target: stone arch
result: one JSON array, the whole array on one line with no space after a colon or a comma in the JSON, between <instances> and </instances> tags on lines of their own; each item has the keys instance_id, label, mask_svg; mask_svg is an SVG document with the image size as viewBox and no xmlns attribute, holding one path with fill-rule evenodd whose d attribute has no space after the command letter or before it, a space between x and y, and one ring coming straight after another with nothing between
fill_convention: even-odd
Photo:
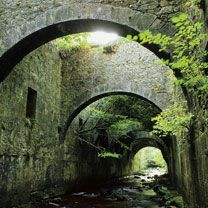
<instances>
[{"instance_id":1,"label":"stone arch","mask_svg":"<svg viewBox=\"0 0 208 208\"><path fill-rule=\"evenodd\" d=\"M137 43L130 41L125 41L120 44L119 43L115 53L111 54L104 54L101 52L91 51L86 55L86 51L82 52L75 52L75 54L69 54L69 56L65 58L62 70L62 98L61 117L63 118L61 122L62 129L61 138L63 139L72 120L82 109L94 101L107 95L123 93L132 94L147 100L161 110L164 110L170 106L173 102L172 85L170 85L173 73L168 67L162 64L155 64L159 59L157 56L147 49Z\"/></svg>"},{"instance_id":2,"label":"stone arch","mask_svg":"<svg viewBox=\"0 0 208 208\"><path fill-rule=\"evenodd\" d=\"M147 147L154 147L160 149L167 164L169 164L170 161L168 148L165 142L160 138L154 135L151 135L149 132L145 131L139 131L135 133L135 138L131 145L131 151L132 149L131 156L132 157L141 149Z\"/></svg>"},{"instance_id":3,"label":"stone arch","mask_svg":"<svg viewBox=\"0 0 208 208\"><path fill-rule=\"evenodd\" d=\"M168 172L171 174L173 170L172 171L171 164L172 166L171 156L169 151L169 147L164 140L154 135L151 135L151 133L146 131L139 131L135 133L135 138L133 142L131 144L131 152L129 158L132 159L137 152L142 149L146 147L154 147L160 150L166 163L168 168Z\"/></svg>"},{"instance_id":4,"label":"stone arch","mask_svg":"<svg viewBox=\"0 0 208 208\"><path fill-rule=\"evenodd\" d=\"M173 32L171 24L167 21L166 22L161 20L154 14L142 11L133 10L127 7L117 7L107 4L89 3L76 3L65 1L58 2L58 4L52 3L52 1L46 2L45 7L43 8L36 5L34 0L30 1L34 6L23 5L19 9L18 5L13 5L11 8L4 5L5 9L5 15L4 13L5 23L1 23L0 44L1 44L0 51L0 69L1 71L0 82L2 82L10 72L15 65L27 54L36 48L45 43L58 37L68 34L91 31L95 29L103 28L109 31L116 31L119 35L124 36L128 34L134 34L146 29L159 32L171 33ZM154 52L158 51L156 48L151 45L148 47ZM158 52L158 55L165 56L165 53L161 54ZM15 15L11 17L11 13ZM14 9L11 12L10 9Z\"/></svg>"},{"instance_id":5,"label":"stone arch","mask_svg":"<svg viewBox=\"0 0 208 208\"><path fill-rule=\"evenodd\" d=\"M96 96L94 96L85 102L81 104L81 105L77 107L69 117L68 120L69 124L70 126L70 124L77 115L88 106L94 102L105 97L106 97L114 95L125 95L137 97L139 99L145 100L146 101L151 104L160 111L162 110L152 102L146 98L132 92L118 91L114 91L112 92L108 92L100 94Z\"/></svg>"},{"instance_id":6,"label":"stone arch","mask_svg":"<svg viewBox=\"0 0 208 208\"><path fill-rule=\"evenodd\" d=\"M154 106L159 111L161 111L160 107L158 107L155 103L150 100L147 99L149 98L143 97L144 96L138 94L138 92L128 91L114 90L116 91L108 91L101 93L97 93L87 100L76 107L74 111L70 114L69 115L66 122L65 123L63 129L62 127L62 131L60 134L60 141L64 141L68 130L72 122L77 115L88 106L94 102L105 97L111 96L114 95L124 95L138 97L136 98L144 100Z\"/></svg>"}]
</instances>

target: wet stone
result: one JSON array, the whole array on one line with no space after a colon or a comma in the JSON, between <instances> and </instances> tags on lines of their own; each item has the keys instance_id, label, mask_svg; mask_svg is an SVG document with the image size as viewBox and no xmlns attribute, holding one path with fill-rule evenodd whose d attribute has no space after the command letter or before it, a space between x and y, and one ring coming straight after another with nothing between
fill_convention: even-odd
<instances>
[{"instance_id":1,"label":"wet stone","mask_svg":"<svg viewBox=\"0 0 208 208\"><path fill-rule=\"evenodd\" d=\"M59 197L55 200L55 199L48 201L50 203L44 203L44 206L39 206L42 208L58 207L65 208L128 208L183 208L182 197L178 195L176 191L172 191L171 187L167 186L167 175L161 176L157 176L157 179L153 176L146 174L147 175L142 175L143 179L139 177L134 177L137 175L123 177L116 180L108 181L106 183L103 187L98 188L94 190L78 192L72 194Z\"/></svg>"}]
</instances>

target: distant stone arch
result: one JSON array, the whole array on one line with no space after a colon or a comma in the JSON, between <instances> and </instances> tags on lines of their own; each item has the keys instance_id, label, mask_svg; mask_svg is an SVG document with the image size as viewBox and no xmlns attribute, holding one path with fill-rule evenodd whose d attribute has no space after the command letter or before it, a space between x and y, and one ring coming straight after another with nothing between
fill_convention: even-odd
<instances>
[{"instance_id":1,"label":"distant stone arch","mask_svg":"<svg viewBox=\"0 0 208 208\"><path fill-rule=\"evenodd\" d=\"M136 132L134 140L131 144L131 157L132 157L140 150L146 147L154 147L160 149L165 160L168 165L170 162L170 157L167 145L166 144L162 139L154 135L151 135L149 132L145 131L139 131L137 132Z\"/></svg>"}]
</instances>

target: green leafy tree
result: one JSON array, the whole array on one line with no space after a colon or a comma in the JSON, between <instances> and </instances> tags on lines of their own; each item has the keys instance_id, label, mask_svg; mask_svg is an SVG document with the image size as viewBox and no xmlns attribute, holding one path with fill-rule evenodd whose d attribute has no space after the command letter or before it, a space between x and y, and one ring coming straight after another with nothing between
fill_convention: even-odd
<instances>
[{"instance_id":1,"label":"green leafy tree","mask_svg":"<svg viewBox=\"0 0 208 208\"><path fill-rule=\"evenodd\" d=\"M89 33L77 33L79 34L74 34L65 36L57 39L55 41L56 46L60 49L68 49L76 47L91 47L90 43L87 40L89 36Z\"/></svg>"},{"instance_id":2,"label":"green leafy tree","mask_svg":"<svg viewBox=\"0 0 208 208\"><path fill-rule=\"evenodd\" d=\"M171 60L164 61L173 71L178 72L183 76L177 79L177 83L184 86L188 87L189 90L198 90L203 92L208 90L208 79L205 75L205 70L207 70L208 66L207 62L202 61L202 57L199 53L201 45L205 38L205 34L202 32L203 24L199 22L194 23L187 14L183 13L178 16L172 18L172 23L176 26L177 31L173 37L168 36L160 33L155 35L148 30L144 32L139 34L139 37L141 41L141 44L147 43L151 43L156 44L160 46L160 51L167 51L165 50L171 51Z\"/></svg>"},{"instance_id":3,"label":"green leafy tree","mask_svg":"<svg viewBox=\"0 0 208 208\"><path fill-rule=\"evenodd\" d=\"M137 39L141 40L141 44L155 44L160 46L160 51L171 51L171 60L163 60L163 62L172 69L175 73L181 75L177 79L175 83L176 84L186 88L188 93L197 92L199 96L205 94L208 90L208 78L206 75L206 73L208 66L207 62L204 61L204 56L206 53L202 52L201 49L202 44L206 37L206 36L203 32L203 24L200 22L195 22L185 13L181 13L179 16L173 17L171 21L175 25L177 32L172 36L165 35L160 33L154 34L148 30L141 33L135 37L127 37L133 40ZM188 112L186 105L181 101L179 97L175 97L175 103L168 109L164 111L154 118L153 121L155 121L154 129L153 133L171 134L177 136L183 131L189 128L191 121L194 116ZM191 1L185 3L190 5L188 6L193 6L200 1Z\"/></svg>"},{"instance_id":4,"label":"green leafy tree","mask_svg":"<svg viewBox=\"0 0 208 208\"><path fill-rule=\"evenodd\" d=\"M130 145L133 140L133 136L135 131L142 130L148 130L152 129L153 121L152 123L151 118L157 115L159 111L156 107L143 100L130 96L126 96L110 96L99 100L92 104L83 111L79 116L81 120L81 124L77 130L77 134L78 138L89 145L93 146L98 152L98 156L104 158L108 157L119 158L121 157L124 150L129 150ZM98 141L93 141L94 135L97 135L98 140L105 140L104 145ZM108 146L119 146L119 150L115 150ZM106 141L111 141L111 145L106 145Z\"/></svg>"},{"instance_id":5,"label":"green leafy tree","mask_svg":"<svg viewBox=\"0 0 208 208\"><path fill-rule=\"evenodd\" d=\"M172 135L178 136L185 130L189 130L189 128L192 116L194 116L190 113L186 112L182 104L175 102L171 107L164 111L159 114L154 118L151 120L155 121L154 129L152 132L155 134L163 136Z\"/></svg>"}]
</instances>

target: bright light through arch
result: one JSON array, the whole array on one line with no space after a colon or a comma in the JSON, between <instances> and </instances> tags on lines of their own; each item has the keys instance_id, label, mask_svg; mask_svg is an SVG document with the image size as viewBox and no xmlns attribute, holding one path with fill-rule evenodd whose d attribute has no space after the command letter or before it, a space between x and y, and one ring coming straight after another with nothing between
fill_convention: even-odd
<instances>
[{"instance_id":1,"label":"bright light through arch","mask_svg":"<svg viewBox=\"0 0 208 208\"><path fill-rule=\"evenodd\" d=\"M97 32L93 32L89 33L89 36L87 40L90 44L97 45L105 45L111 43L115 41L119 38L118 34L114 33L109 33L102 31L95 31Z\"/></svg>"}]
</instances>

